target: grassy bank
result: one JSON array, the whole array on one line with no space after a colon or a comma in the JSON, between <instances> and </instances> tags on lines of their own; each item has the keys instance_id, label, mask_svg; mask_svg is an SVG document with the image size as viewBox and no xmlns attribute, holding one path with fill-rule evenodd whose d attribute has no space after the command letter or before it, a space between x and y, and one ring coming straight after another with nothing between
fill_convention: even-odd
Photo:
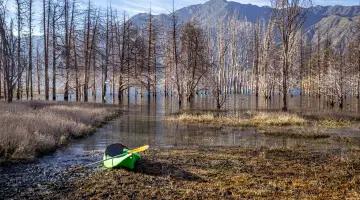
<instances>
[{"instance_id":1,"label":"grassy bank","mask_svg":"<svg viewBox=\"0 0 360 200\"><path fill-rule=\"evenodd\" d=\"M286 149L260 149L260 150L236 148L210 148L159 150L152 150L145 153L144 159L139 162L135 172L130 172L123 169L99 171L84 179L78 180L65 189L67 194L58 193L62 198L83 199L244 199L339 199L360 199L360 177L359 172L360 168L360 150L353 150L344 155L331 152L327 153L313 152L303 149L292 150Z\"/></svg>"},{"instance_id":2,"label":"grassy bank","mask_svg":"<svg viewBox=\"0 0 360 200\"><path fill-rule=\"evenodd\" d=\"M98 126L115 116L119 114L118 108L112 106L97 104L65 103L57 103L36 101L34 102L19 102L10 104L0 103L0 160L4 161L26 159L31 159L40 154L51 151L62 145L67 143L72 138L81 137L90 133Z\"/></svg>"}]
</instances>

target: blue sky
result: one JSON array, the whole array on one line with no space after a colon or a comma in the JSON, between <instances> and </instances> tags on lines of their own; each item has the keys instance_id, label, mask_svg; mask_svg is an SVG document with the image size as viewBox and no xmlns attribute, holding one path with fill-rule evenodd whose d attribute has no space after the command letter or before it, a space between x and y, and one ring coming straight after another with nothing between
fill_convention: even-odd
<instances>
[{"instance_id":1,"label":"blue sky","mask_svg":"<svg viewBox=\"0 0 360 200\"><path fill-rule=\"evenodd\" d=\"M94 0L94 3L98 6L104 7L111 2L113 7L120 11L126 10L130 16L139 13L148 12L150 5L150 0ZM152 10L154 14L164 13L168 13L172 8L172 0L151 0ZM313 0L313 5L359 5L360 0ZM195 4L203 3L208 0L175 0L175 5L176 9ZM269 4L269 0L231 0L236 2L245 3L249 3L259 5L261 6Z\"/></svg>"}]
</instances>

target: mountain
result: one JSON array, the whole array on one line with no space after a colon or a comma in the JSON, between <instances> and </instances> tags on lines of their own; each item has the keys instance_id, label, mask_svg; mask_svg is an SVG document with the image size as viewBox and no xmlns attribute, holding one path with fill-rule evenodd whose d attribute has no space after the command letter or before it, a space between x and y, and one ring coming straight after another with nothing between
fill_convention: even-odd
<instances>
[{"instance_id":1,"label":"mountain","mask_svg":"<svg viewBox=\"0 0 360 200\"><path fill-rule=\"evenodd\" d=\"M199 4L185 7L175 11L179 25L192 20L196 20L203 28L214 28L217 24L217 22L227 22L232 19L254 23L259 19L267 21L269 20L272 12L272 8L267 6L262 7L254 5L222 0L211 0L203 4ZM304 26L305 31L311 41L316 41L317 35L318 34L324 35L326 33L332 40L335 46L345 39L347 34L355 34L352 28L360 17L360 6L315 6L307 9L306 8L307 16ZM166 30L171 27L171 17L167 14L161 14L159 15L154 15L154 22ZM136 25L140 27L145 27L149 16L146 12L132 17L131 21Z\"/></svg>"}]
</instances>

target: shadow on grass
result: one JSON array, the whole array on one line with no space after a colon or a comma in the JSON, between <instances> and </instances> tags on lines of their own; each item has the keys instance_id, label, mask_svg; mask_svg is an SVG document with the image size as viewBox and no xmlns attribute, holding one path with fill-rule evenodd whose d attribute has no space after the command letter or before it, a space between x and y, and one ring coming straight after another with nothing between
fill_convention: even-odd
<instances>
[{"instance_id":1,"label":"shadow on grass","mask_svg":"<svg viewBox=\"0 0 360 200\"><path fill-rule=\"evenodd\" d=\"M173 179L179 180L194 181L200 182L204 181L201 177L194 174L178 167L174 165L162 162L145 159L142 159L138 161L136 165L135 172L153 176L156 176L169 177Z\"/></svg>"}]
</instances>

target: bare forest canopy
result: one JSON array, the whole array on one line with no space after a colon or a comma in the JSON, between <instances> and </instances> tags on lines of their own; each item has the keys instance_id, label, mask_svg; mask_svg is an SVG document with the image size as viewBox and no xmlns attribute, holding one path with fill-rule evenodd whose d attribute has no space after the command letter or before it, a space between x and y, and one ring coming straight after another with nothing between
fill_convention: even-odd
<instances>
[{"instance_id":1,"label":"bare forest canopy","mask_svg":"<svg viewBox=\"0 0 360 200\"><path fill-rule=\"evenodd\" d=\"M347 96L360 96L360 6L347 7L343 6L311 7L311 0L270 0L271 7L261 7L222 0L212 0L206 3L183 8L163 15L139 14L129 19L125 15L109 7L105 9L98 9L89 1L82 5L75 0L40 0L41 12L34 13L34 0L13 0L16 12L10 15L4 3L0 0L0 97L12 103L13 99L31 99L42 96L47 100L59 100L59 94L63 95L63 100L68 101L74 94L76 101L88 102L90 98L105 101L106 95L111 94L113 98L121 102L125 95L130 95L131 89L148 98L159 95L176 97L180 105L185 101L192 101L195 95L205 95L213 97L216 101L216 106L220 109L230 94L252 94L259 98L271 99L275 95L281 95L283 99L283 110L287 110L287 96L292 95L324 97L330 105L342 107ZM34 26L41 26L42 36L34 36ZM41 24L34 24L34 18L41 18Z\"/></svg>"}]
</instances>

